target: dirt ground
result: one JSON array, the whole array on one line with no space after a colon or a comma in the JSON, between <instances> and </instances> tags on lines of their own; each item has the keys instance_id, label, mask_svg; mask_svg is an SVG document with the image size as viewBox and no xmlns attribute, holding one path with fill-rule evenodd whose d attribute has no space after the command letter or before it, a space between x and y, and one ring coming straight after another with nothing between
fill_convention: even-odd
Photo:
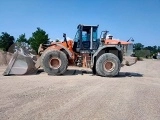
<instances>
[{"instance_id":1,"label":"dirt ground","mask_svg":"<svg viewBox=\"0 0 160 120\"><path fill-rule=\"evenodd\" d=\"M126 66L122 68L119 76L112 78L108 78L97 76L93 76L87 68L87 72L82 75L81 69L78 67L76 71L71 66L64 76L49 76L41 70L39 71L37 75L23 76L2 76L3 71L5 70L5 66L0 66L0 120L7 120L5 119L14 120L39 120L43 119L48 120L91 120L95 119L96 120L160 120L160 60L146 60L142 61L138 61L135 65L128 67Z\"/></svg>"}]
</instances>

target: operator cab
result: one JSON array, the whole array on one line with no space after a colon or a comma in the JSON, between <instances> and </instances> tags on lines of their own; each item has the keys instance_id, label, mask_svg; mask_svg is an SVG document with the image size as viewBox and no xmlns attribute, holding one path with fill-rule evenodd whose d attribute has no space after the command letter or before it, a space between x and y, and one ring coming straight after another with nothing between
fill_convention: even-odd
<instances>
[{"instance_id":1,"label":"operator cab","mask_svg":"<svg viewBox=\"0 0 160 120\"><path fill-rule=\"evenodd\" d=\"M98 24L97 26L81 25L80 23L77 27L77 29L78 29L74 39L74 44L73 48L76 52L85 51L87 52L88 50L88 52L93 50L97 50L97 49L99 45L99 41L97 35Z\"/></svg>"}]
</instances>

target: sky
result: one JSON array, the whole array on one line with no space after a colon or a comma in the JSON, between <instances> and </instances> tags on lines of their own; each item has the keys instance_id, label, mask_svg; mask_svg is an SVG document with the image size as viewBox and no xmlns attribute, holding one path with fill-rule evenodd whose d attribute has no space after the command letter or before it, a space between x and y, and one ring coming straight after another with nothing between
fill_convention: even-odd
<instances>
[{"instance_id":1,"label":"sky","mask_svg":"<svg viewBox=\"0 0 160 120\"><path fill-rule=\"evenodd\" d=\"M6 32L13 36L17 39L20 35L25 33L26 37L28 38L32 36L32 33L36 31L38 26L39 27L44 30L48 34L50 39L54 40L58 38L61 39L64 32L69 37L73 39L76 33L78 24L95 25L99 25L98 31L99 37L102 30L108 30L111 35L115 38L126 41L131 37L134 39L134 43L141 43L146 46L153 46L155 45L160 46L160 0L0 0L0 33Z\"/></svg>"}]
</instances>

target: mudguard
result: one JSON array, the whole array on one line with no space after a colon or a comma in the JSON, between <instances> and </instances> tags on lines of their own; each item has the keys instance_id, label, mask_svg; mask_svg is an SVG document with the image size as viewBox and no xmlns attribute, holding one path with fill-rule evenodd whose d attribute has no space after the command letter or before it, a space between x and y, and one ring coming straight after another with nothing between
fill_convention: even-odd
<instances>
[{"instance_id":1,"label":"mudguard","mask_svg":"<svg viewBox=\"0 0 160 120\"><path fill-rule=\"evenodd\" d=\"M109 48L113 47L111 48L115 47L118 51L121 51L121 47L117 45L102 45L104 46L100 46L98 49L94 54L92 58L91 67L93 67L94 66L95 58L103 49Z\"/></svg>"}]
</instances>

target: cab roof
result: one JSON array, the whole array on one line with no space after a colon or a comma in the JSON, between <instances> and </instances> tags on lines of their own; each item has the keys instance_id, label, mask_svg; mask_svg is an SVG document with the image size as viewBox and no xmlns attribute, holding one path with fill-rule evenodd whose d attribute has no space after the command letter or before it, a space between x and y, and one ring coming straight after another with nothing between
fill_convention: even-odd
<instances>
[{"instance_id":1,"label":"cab roof","mask_svg":"<svg viewBox=\"0 0 160 120\"><path fill-rule=\"evenodd\" d=\"M90 25L80 24L77 26L77 30L80 26L87 27L98 27L100 25Z\"/></svg>"}]
</instances>

